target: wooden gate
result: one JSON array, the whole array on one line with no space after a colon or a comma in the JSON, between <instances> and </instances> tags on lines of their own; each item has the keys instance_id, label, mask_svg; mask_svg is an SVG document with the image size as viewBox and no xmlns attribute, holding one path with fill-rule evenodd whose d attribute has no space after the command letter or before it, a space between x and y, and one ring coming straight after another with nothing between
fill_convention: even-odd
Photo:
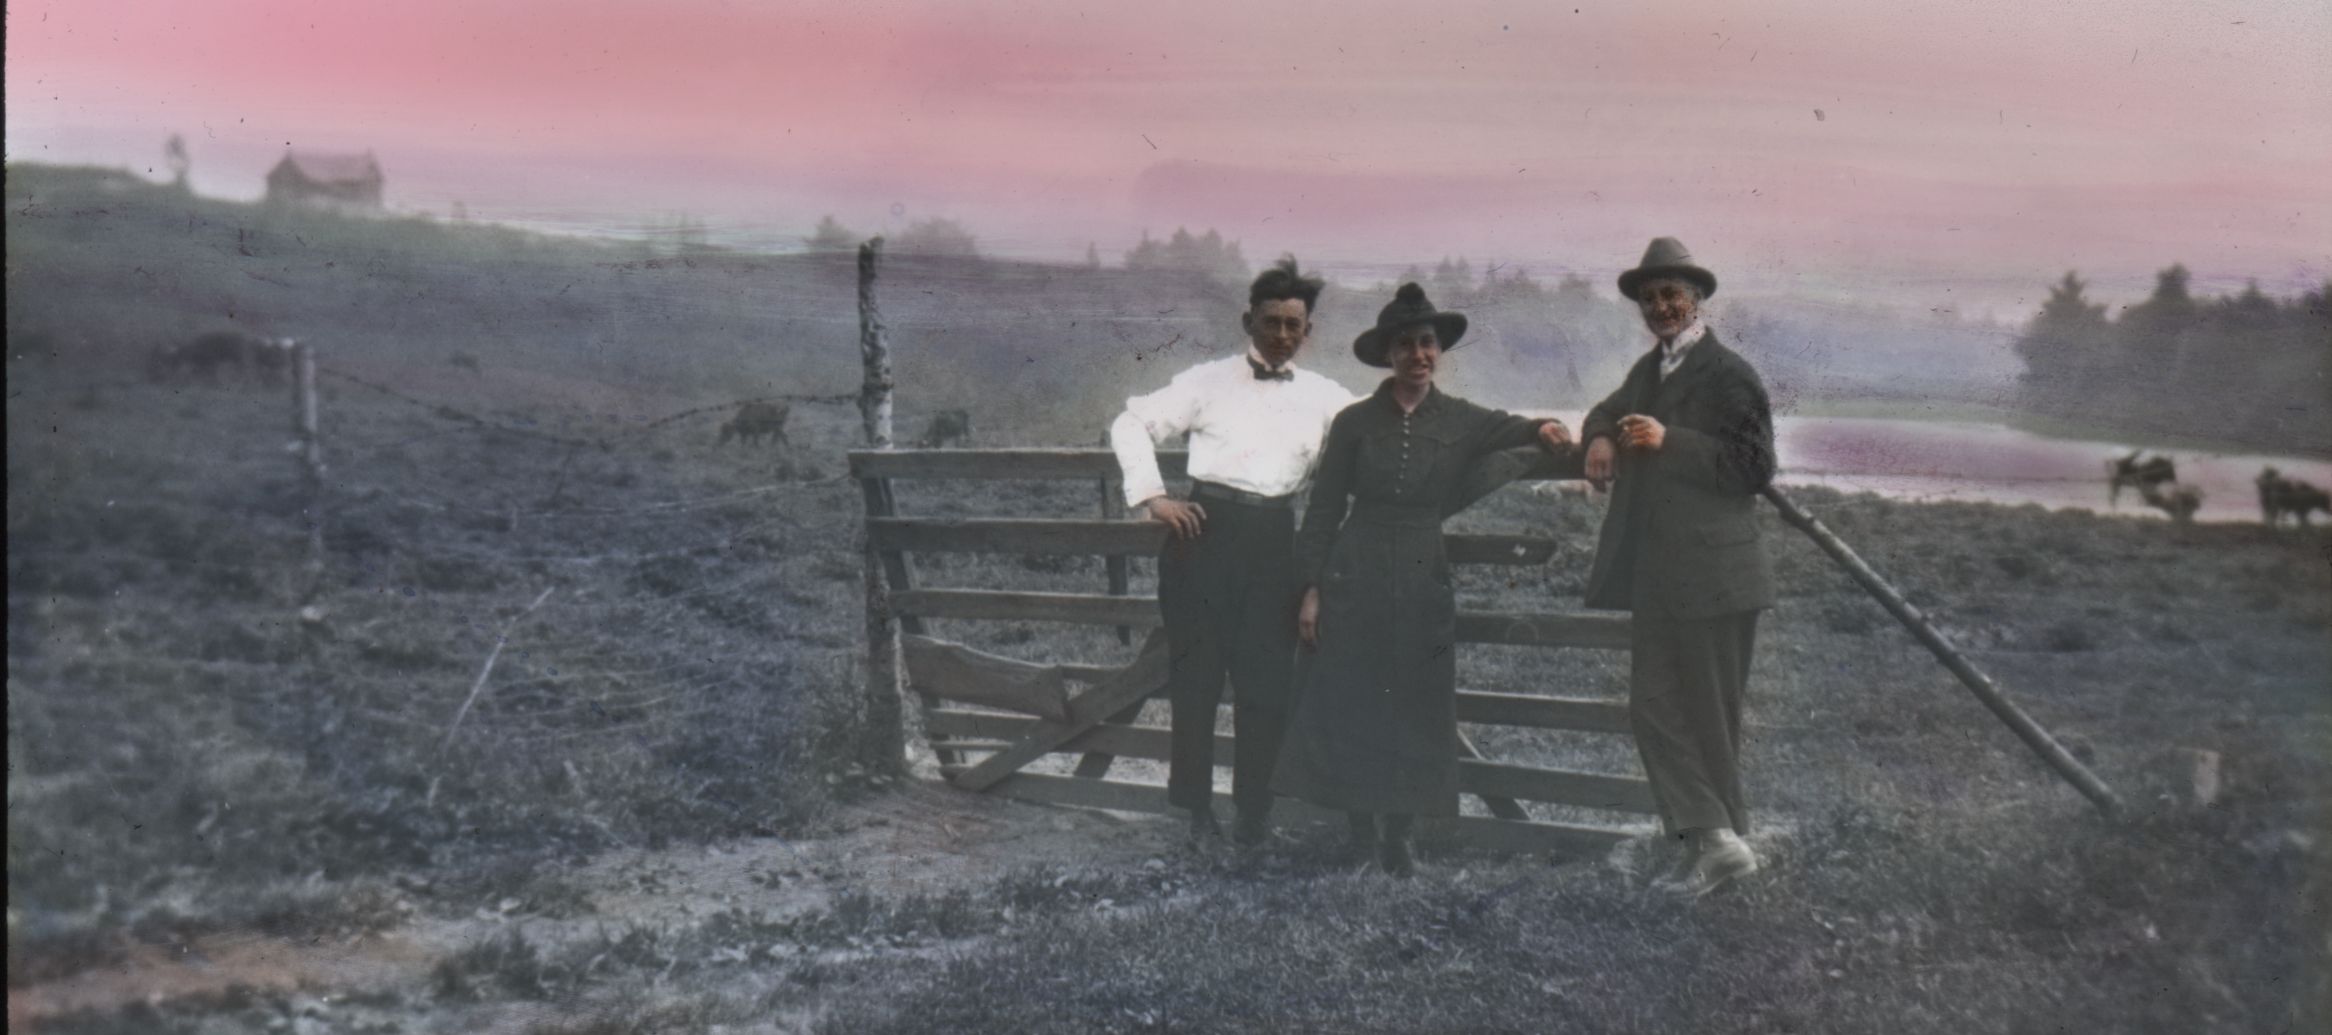
<instances>
[{"instance_id":1,"label":"wooden gate","mask_svg":"<svg viewBox=\"0 0 2332 1035\"><path fill-rule=\"evenodd\" d=\"M870 692L910 690L920 699L926 733L949 782L959 787L1049 803L1127 811L1166 811L1164 786L1105 778L1114 757L1168 759L1169 729L1139 722L1140 705L1166 683L1167 653L1155 598L1127 596L1122 557L1156 555L1167 533L1160 523L1121 519L923 518L899 515L893 480L1101 481L1105 515L1117 470L1113 454L1097 449L854 451L851 470L865 487L868 554L870 595ZM1424 822L1425 837L1500 850L1601 852L1632 832L1611 825L1535 821L1522 801L1547 802L1608 812L1616 824L1656 812L1644 780L1509 764L1484 758L1461 733L1460 790L1481 800L1490 814ZM1003 657L929 635L932 619L1072 623L1143 631L1139 647L1122 666L1039 663ZM916 585L911 557L922 553L1109 557L1109 593L1030 592ZM1461 609L1456 627L1459 642L1626 650L1631 630L1626 615L1576 612L1486 612ZM1627 735L1626 706L1619 701L1459 690L1456 709L1461 723ZM1542 565L1556 548L1553 539L1499 535L1449 535L1446 546L1453 564ZM1073 776L1025 771L1029 765L1054 752L1081 755ZM1275 815L1289 822L1339 819L1284 799ZM1185 454L1162 451L1159 460L1169 479L1182 475ZM1216 764L1231 765L1235 739L1218 737Z\"/></svg>"}]
</instances>

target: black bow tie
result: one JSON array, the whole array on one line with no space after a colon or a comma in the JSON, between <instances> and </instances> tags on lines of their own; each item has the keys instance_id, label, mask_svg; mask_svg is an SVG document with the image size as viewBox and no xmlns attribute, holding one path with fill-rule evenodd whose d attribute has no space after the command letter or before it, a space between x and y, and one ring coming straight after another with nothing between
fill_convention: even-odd
<instances>
[{"instance_id":1,"label":"black bow tie","mask_svg":"<svg viewBox=\"0 0 2332 1035\"><path fill-rule=\"evenodd\" d=\"M1250 357L1248 363L1256 380L1269 381L1292 381L1294 374L1293 369L1285 368L1274 371L1259 363Z\"/></svg>"}]
</instances>

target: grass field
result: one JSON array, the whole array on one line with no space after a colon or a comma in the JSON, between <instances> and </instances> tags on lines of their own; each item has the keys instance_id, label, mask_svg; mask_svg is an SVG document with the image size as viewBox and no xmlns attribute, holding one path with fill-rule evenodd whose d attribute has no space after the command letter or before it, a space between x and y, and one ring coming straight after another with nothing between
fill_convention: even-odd
<instances>
[{"instance_id":1,"label":"grass field","mask_svg":"<svg viewBox=\"0 0 2332 1035\"><path fill-rule=\"evenodd\" d=\"M567 1032L2310 1031L2326 1026L2332 560L2323 536L1978 505L1914 505L1809 491L1801 497L2136 807L2121 825L2100 820L1807 542L1769 521L1784 597L1761 628L1745 756L1771 872L1693 908L1650 899L1609 863L1427 851L1423 877L1404 883L1338 869L1332 839L1302 830L1252 857L1184 852L1169 825L971 799L854 763L862 729L858 488L841 476L857 418L846 408L798 404L790 449L714 447L717 410L650 427L650 418L796 385L749 375L753 353L675 363L613 344L562 354L563 325L505 327L457 368L436 344L399 358L391 300L338 311L365 347L329 355L325 382L328 574L315 622L297 615L306 505L288 455L286 394L231 374L220 385L148 383L123 362L139 337L198 322L214 297L140 292L110 308L23 293L56 275L15 264L119 233L125 252L153 230L91 217L71 233L11 216L9 395L9 974L11 1027L55 1032ZM1460 519L1461 527L1555 535L1565 548L1544 568L1465 571L1460 596L1475 607L1575 607L1599 514L1595 500L1508 490ZM1621 696L1625 660L1606 652L1479 649L1462 657L1462 684L1517 693ZM1093 485L906 486L908 513L1091 515ZM1098 591L1097 559L919 559L925 583ZM1107 632L953 621L938 632L1013 656L1104 662L1127 655ZM1475 729L1491 758L1626 773L1635 765L1625 739ZM235 237L223 225L163 274L200 281ZM2196 803L2190 751L2223 758L2224 790ZM984 436L1042 442L1051 430L984 415ZM457 730L453 719L502 637L497 665Z\"/></svg>"}]
</instances>

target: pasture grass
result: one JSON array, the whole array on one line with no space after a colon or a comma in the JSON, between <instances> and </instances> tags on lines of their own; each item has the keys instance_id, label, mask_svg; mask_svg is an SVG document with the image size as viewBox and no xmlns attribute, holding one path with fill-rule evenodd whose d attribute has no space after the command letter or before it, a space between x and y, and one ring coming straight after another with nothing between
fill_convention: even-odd
<instances>
[{"instance_id":1,"label":"pasture grass","mask_svg":"<svg viewBox=\"0 0 2332 1035\"><path fill-rule=\"evenodd\" d=\"M772 389L739 339L829 341L847 279L708 257L693 273L590 247L404 223L253 223L250 209L196 201L193 214L51 196L11 169L8 460L10 988L106 967L134 948L234 930L335 938L522 898L537 916L589 915L591 892L562 876L605 850L809 834L889 774L852 768L863 731L858 491L840 476L856 418L840 408L798 407L791 452L711 449L717 413L644 430L645 418ZM693 1031L818 1026L827 1031L2322 1030L2326 1019L2329 553L2321 535L1970 504L1917 505L1807 490L1800 497L2134 806L2129 823L2101 823L1809 543L1766 520L1784 595L1760 627L1744 758L1772 872L1696 908L1647 900L1600 868L1426 850L1426 875L1406 884L1336 870L1334 845L1313 833L1244 859L1175 857L1138 871L1030 870L956 896L845 896L808 918L737 911L555 947L517 931L475 943L386 1005L438 1030ZM327 380L324 621L297 618L305 503L283 445L287 400L254 384L143 384L124 361L233 305L283 331L340 333L329 360L422 400ZM1466 606L1522 610L1576 607L1601 510L1593 499L1508 490L1458 519L1459 528L1546 533L1563 544L1548 566L1461 571ZM1460 655L1460 685L1507 692L1624 697L1625 659L1610 652L1472 648ZM1093 484L902 485L907 514L1097 514ZM919 557L920 584L1100 592L1103 566L1089 558ZM1133 654L1107 629L948 621L934 632L1016 658L1114 664ZM228 998L191 1013L140 1005L53 1022L59 1031L243 1031L289 1017L283 1004ZM1497 760L1632 774L1626 738L1474 728ZM2222 757L2228 788L2212 806L2192 804L2194 750ZM452 717L505 629L509 637L485 692L449 741ZM795 292L772 325L734 300L778 280ZM839 343L781 387L850 369ZM1621 823L1631 818L1535 808L1542 818ZM148 264L123 256L184 226ZM681 343L668 353L611 344L622 337ZM683 305L717 278L728 302ZM1155 565L1136 561L1133 592L1150 592ZM498 325L497 291L526 300Z\"/></svg>"}]
</instances>

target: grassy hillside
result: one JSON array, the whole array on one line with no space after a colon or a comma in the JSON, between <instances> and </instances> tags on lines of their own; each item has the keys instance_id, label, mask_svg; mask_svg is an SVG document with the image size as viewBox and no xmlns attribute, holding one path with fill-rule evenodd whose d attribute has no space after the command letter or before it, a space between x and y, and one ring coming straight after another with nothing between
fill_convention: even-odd
<instances>
[{"instance_id":1,"label":"grassy hillside","mask_svg":"<svg viewBox=\"0 0 2332 1035\"><path fill-rule=\"evenodd\" d=\"M907 796L861 766L859 490L839 475L857 420L848 407L798 405L790 447L714 445L719 401L846 390L856 381L851 270L829 260L657 255L476 227L292 215L202 201L84 171L9 170L9 911L11 1015L119 975L199 980L237 947L304 959L388 944L406 968L309 988L320 1008L279 985L150 983L46 1022L48 1031L988 1031L2317 1030L2326 1014L2327 807L2332 805L2332 567L2321 535L1806 492L1803 498L2139 808L2127 825L2100 822L1810 545L1769 523L1784 599L1762 625L1749 714L1748 777L1775 872L1697 909L1649 901L1604 868L1428 853L1426 877L1404 885L1334 870L1327 841L1302 839L1241 860L1174 854L1162 833L1148 863L1065 848L1039 866L968 855L945 890L900 890L880 852L816 876L833 890L808 911L782 911L803 849ZM1024 405L1063 383L1160 377L1135 344L1210 331L1230 309L1216 288L1085 270L899 263L884 284L913 406L968 405L988 441L1088 441L1098 423ZM326 572L315 621L298 617L306 502L284 445L287 394L235 373L214 384L145 380L143 349L219 325L306 336L325 349ZM1552 534L1565 545L1544 568L1463 574L1469 607L1575 607L1601 505L1509 489L1461 519L1470 527ZM1504 692L1619 696L1625 661L1608 653L1479 649L1461 657L1461 682ZM914 514L1092 514L1093 485L909 486L901 504ZM917 559L925 584L1093 591L1104 583L1094 558ZM955 621L940 632L1004 654L1101 662L1127 653L1107 632ZM1625 739L1475 729L1490 757L1616 773L1635 765ZM753 878L699 891L664 873L735 854ZM2195 805L2188 749L2224 758L2225 791ZM651 924L626 909L652 885L684 906ZM903 842L951 852L953 830Z\"/></svg>"}]
</instances>

